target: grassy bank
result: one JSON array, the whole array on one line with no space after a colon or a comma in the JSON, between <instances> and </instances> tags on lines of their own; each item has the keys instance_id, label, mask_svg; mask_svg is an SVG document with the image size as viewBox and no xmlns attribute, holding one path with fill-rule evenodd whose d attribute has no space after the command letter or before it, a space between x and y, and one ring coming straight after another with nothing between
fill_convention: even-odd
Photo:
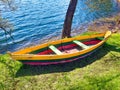
<instances>
[{"instance_id":1,"label":"grassy bank","mask_svg":"<svg viewBox=\"0 0 120 90\"><path fill-rule=\"evenodd\" d=\"M7 55L0 55L0 90L120 90L120 34L113 34L111 38L106 42L102 48L101 48L96 52L92 55L84 59L69 63L57 65L39 66L33 66L23 65L19 62L16 62L10 59L11 58Z\"/></svg>"}]
</instances>

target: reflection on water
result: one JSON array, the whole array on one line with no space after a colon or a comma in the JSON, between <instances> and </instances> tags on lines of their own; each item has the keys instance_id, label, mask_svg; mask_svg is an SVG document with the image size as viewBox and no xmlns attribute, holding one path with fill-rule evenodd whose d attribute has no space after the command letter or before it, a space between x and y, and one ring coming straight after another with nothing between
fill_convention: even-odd
<instances>
[{"instance_id":1,"label":"reflection on water","mask_svg":"<svg viewBox=\"0 0 120 90\"><path fill-rule=\"evenodd\" d=\"M21 4L20 2L19 7L16 11L12 12L7 12L3 13L3 17L9 19L14 26L13 36L15 40L14 39L14 44L8 35L7 43L10 45L6 46L6 41L3 32L0 32L0 53L3 52L8 51L6 50L13 51L18 50L18 49L32 45L34 45L42 42L42 40L48 39L48 38L56 36L60 36L63 25L64 20L68 5L70 0L21 0ZM99 6L100 9L99 10L92 8L92 9L88 7L85 3L86 0L77 0L79 1L77 7L75 15L73 22L73 28L77 29L78 28L85 23L91 22L92 21L101 17L104 17L114 12L115 12L115 4L112 3L111 0L106 0L108 1L107 4ZM95 3L93 2L91 2L91 5ZM105 9L109 7L109 10Z\"/></svg>"}]
</instances>

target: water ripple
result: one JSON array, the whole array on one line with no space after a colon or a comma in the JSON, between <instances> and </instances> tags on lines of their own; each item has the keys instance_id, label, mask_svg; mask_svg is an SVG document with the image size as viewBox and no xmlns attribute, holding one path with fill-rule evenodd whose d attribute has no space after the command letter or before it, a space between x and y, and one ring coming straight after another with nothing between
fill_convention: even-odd
<instances>
[{"instance_id":1,"label":"water ripple","mask_svg":"<svg viewBox=\"0 0 120 90\"><path fill-rule=\"evenodd\" d=\"M7 11L3 13L3 17L4 17L10 20L10 22L14 24L14 30L12 34L12 35L14 38L14 43L12 40L8 35L7 38L6 40L3 31L0 31L0 53L2 53L6 51L7 50L14 51L28 46L33 45L40 43L46 39L50 39L52 37L56 37L60 36L64 21L67 8L69 4L70 0L21 0L19 6L19 7L16 11L11 13L12 12ZM73 22L73 28L79 27L86 23L90 22L101 17L107 16L109 14L115 12L111 10L115 10L114 7L116 5L111 6L110 11L105 11L106 9L101 8L101 10L99 11L89 12L92 10L85 5L85 1L87 0L78 0L78 3L76 11ZM111 5L110 2L106 2L109 4L107 5ZM104 6L104 8L107 8L107 6ZM5 45L8 43L8 46ZM6 41L7 39L7 43Z\"/></svg>"}]
</instances>

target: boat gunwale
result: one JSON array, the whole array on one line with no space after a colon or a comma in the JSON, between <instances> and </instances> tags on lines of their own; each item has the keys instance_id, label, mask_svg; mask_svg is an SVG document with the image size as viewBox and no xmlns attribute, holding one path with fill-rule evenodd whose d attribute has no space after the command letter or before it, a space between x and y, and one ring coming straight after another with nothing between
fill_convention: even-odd
<instances>
[{"instance_id":1,"label":"boat gunwale","mask_svg":"<svg viewBox=\"0 0 120 90\"><path fill-rule=\"evenodd\" d=\"M82 55L86 53L90 52L102 45L107 39L110 35L109 35L105 37L106 33L102 33L102 34L93 35L93 36L91 34L90 36L89 35L84 36L84 37L88 36L87 37L89 36L89 37L91 36L95 38L99 36L104 37L104 39L97 44L88 48L89 49L84 49L78 52L65 54L59 55L42 55L28 54L17 54L11 53L11 56L17 60L41 60L39 59L45 60L49 60L47 59L51 60L60 59L64 58L62 59L73 57L80 55ZM72 41L76 39L76 37L72 37L74 38L67 38L59 40L60 41L68 39L73 39L69 41ZM90 38L87 39L92 39ZM81 37L80 35L79 37ZM55 42L54 40L53 42Z\"/></svg>"},{"instance_id":2,"label":"boat gunwale","mask_svg":"<svg viewBox=\"0 0 120 90\"><path fill-rule=\"evenodd\" d=\"M63 59L72 57L84 54L89 52L95 49L100 46L105 42L103 41L102 41L97 44L88 48L89 49L84 49L78 52L65 54L59 55L42 55L28 54L16 54L12 55L12 57L19 58L19 60L40 60L40 59L44 60L48 60L49 58L49 60L58 59L60 58L60 60L63 56ZM37 59L35 59L36 56ZM83 52L84 52L84 53L83 54ZM20 59L20 57L21 57L21 58ZM22 59L22 57L23 57L23 58Z\"/></svg>"},{"instance_id":3,"label":"boat gunwale","mask_svg":"<svg viewBox=\"0 0 120 90\"><path fill-rule=\"evenodd\" d=\"M39 49L41 48L44 48L50 45L57 45L57 44L61 43L65 43L70 42L74 40L79 40L92 39L98 37L98 36L101 37L103 36L104 38L105 33L99 33L101 34L96 34L92 36L92 35L78 36L70 38L66 38L54 41L41 44L35 45L37 46L32 46L24 48L20 50L10 53L12 55L22 54L26 54ZM56 41L58 42L60 42L56 44ZM26 50L31 50L27 52ZM87 37L87 38L86 39L86 37ZM42 46L43 46L44 47L42 47ZM23 51L25 52L22 52Z\"/></svg>"}]
</instances>

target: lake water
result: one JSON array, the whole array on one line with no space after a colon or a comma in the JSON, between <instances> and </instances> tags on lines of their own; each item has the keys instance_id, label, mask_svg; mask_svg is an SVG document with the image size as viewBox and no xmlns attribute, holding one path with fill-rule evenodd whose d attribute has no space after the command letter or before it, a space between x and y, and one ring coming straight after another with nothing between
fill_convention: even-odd
<instances>
[{"instance_id":1,"label":"lake water","mask_svg":"<svg viewBox=\"0 0 120 90\"><path fill-rule=\"evenodd\" d=\"M21 0L17 6L18 6L17 10L12 12L8 11L6 11L3 13L2 14L3 17L10 20L10 21L14 26L14 30L12 34L12 35L14 38L14 44L13 41L8 35L7 37L7 41L8 45L6 45L6 41L5 39L4 32L0 31L0 53L2 53L8 51L13 51L18 50L22 48L40 43L45 39L49 39L47 38L50 37L60 36L62 30L66 12L69 4L70 0ZM73 22L73 26L72 28L76 30L77 29L81 26L86 23L89 23L99 18L106 17L115 12L116 12L116 4L111 2L108 2L112 0L107 0L107 6L106 4L100 5L98 5L100 10L90 9L85 3L86 0L78 0L78 3L76 11ZM91 4L94 4L94 2L91 2ZM109 11L108 9L109 7Z\"/></svg>"}]
</instances>

